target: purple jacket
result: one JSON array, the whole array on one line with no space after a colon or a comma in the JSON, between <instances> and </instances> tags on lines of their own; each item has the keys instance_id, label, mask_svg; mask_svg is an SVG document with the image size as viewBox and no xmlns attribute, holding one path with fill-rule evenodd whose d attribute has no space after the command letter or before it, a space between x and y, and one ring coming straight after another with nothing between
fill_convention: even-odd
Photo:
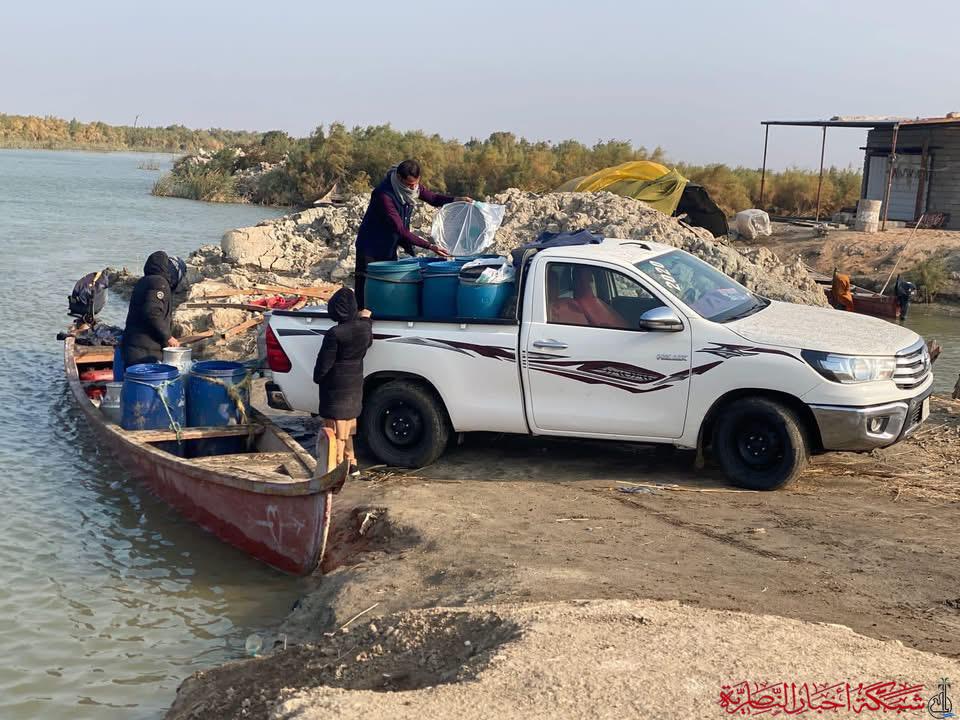
<instances>
[{"instance_id":1,"label":"purple jacket","mask_svg":"<svg viewBox=\"0 0 960 720\"><path fill-rule=\"evenodd\" d=\"M358 255L362 254L376 261L396 259L398 245L412 252L412 246L428 248L432 245L409 231L413 210L413 206L400 202L394 191L388 174L373 191L370 203L359 228L356 245ZM435 207L439 207L453 201L453 196L432 192L420 184L419 196L421 200Z\"/></svg>"}]
</instances>

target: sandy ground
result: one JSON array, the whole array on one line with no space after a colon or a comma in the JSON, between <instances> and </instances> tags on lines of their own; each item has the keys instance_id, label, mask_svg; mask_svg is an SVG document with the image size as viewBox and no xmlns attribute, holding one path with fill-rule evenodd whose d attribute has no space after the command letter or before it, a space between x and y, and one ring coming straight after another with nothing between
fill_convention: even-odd
<instances>
[{"instance_id":1,"label":"sandy ground","mask_svg":"<svg viewBox=\"0 0 960 720\"><path fill-rule=\"evenodd\" d=\"M861 685L897 681L893 689L873 689L873 696L902 692L897 699L888 696L887 703L921 712L940 678L960 675L960 663L858 635L849 629L739 613L709 611L654 601L586 601L423 611L388 617L376 627L362 627L312 648L288 651L266 661L237 663L215 671L217 687L232 687L235 693L208 693L209 683L186 686L170 718L270 717L276 720L311 720L377 718L478 720L488 718L688 718L759 714L753 709L765 701L755 684L796 683L801 689L779 708L808 709L803 683L851 683L852 691L840 690L841 710L827 713L827 717L859 717L858 711L874 707ZM821 709L824 695L811 698Z\"/></svg>"},{"instance_id":2,"label":"sandy ground","mask_svg":"<svg viewBox=\"0 0 960 720\"><path fill-rule=\"evenodd\" d=\"M680 649L700 638L699 652L719 660L685 675L686 661L664 666L666 650L629 633L647 631L620 617L602 633L595 620L575 620L576 609L564 605L550 611L557 627L543 626L544 638L557 638L561 624L572 641L564 646L532 645L554 658L565 675L538 674L517 648L514 676L480 673L478 685L404 694L411 705L379 692L345 693L335 670L293 672L281 657L257 663L256 679L269 685L259 709L247 706L248 714L194 715L178 710L169 717L266 717L281 687L332 686L310 696L317 707L353 718L352 713L429 713L441 699L464 716L551 717L550 688L559 704L568 684L581 682L583 670L616 658L610 679L624 696L617 701L590 694L607 675L584 681L584 716L603 717L608 705L621 713L632 707L638 717L689 717L693 706L717 702L721 674L728 680L780 677L793 666L817 681L855 676L861 663L879 662L878 657L859 656L842 643L815 661L804 648L822 636L822 628L802 635L803 641L756 642L733 651L707 621L690 630L692 618L730 618L697 610L740 611L846 626L877 641L899 640L908 647L953 658L960 658L960 542L954 529L960 524L960 404L938 399L926 427L911 441L868 455L834 454L819 457L793 488L772 493L740 492L725 485L714 468L694 471L692 455L621 444L484 435L471 436L428 469L404 474L373 469L367 481L350 482L335 501L335 521L325 571L281 629L294 642L330 643L325 634L364 611L356 626L384 625L381 616L421 608L494 606L503 617L502 605L588 598L640 602L644 616L654 608L647 600L678 600L690 610L670 609ZM244 688L236 702L253 697L242 683L216 669L198 679L206 699L226 702L227 687ZM463 709L513 683L514 691L486 715L471 715ZM277 717L314 717L307 703L289 694ZM664 698L684 698L675 712L657 705L660 689L637 695L636 687L657 688L670 679ZM329 664L321 650L301 649L298 668ZM510 620L524 628L532 610L519 608ZM527 706L515 690L519 683L541 706ZM755 622L774 632L772 620L738 620L745 627ZM848 634L850 642L886 648ZM696 691L681 687L687 679L697 680ZM500 635L480 631L475 642ZM606 656L605 643L619 650Z\"/></svg>"},{"instance_id":3,"label":"sandy ground","mask_svg":"<svg viewBox=\"0 0 960 720\"><path fill-rule=\"evenodd\" d=\"M798 255L812 268L829 275L836 269L861 279L865 278L882 284L894 269L899 256L900 262L896 272L906 272L919 262L937 256L943 257L948 272L960 272L960 231L926 229L913 232L912 228L890 230L873 234L851 231L831 231L824 237L818 237L813 229L781 223L774 223L774 236L749 243L766 246L786 262ZM960 295L960 280L952 278L943 294L956 297Z\"/></svg>"}]
</instances>

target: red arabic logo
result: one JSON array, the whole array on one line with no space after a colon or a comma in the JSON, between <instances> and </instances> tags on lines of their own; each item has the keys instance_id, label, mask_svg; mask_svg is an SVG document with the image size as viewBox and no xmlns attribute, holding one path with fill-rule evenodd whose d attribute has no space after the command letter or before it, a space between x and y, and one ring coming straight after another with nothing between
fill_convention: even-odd
<instances>
[{"instance_id":1,"label":"red arabic logo","mask_svg":"<svg viewBox=\"0 0 960 720\"><path fill-rule=\"evenodd\" d=\"M865 712L892 712L899 713L924 710L928 704L922 694L925 687L921 684L899 683L891 680L868 683L773 683L742 682L721 686L719 704L727 714L744 716L753 715L767 715L773 717L781 714L796 715L808 712L819 714L826 712L851 712L858 714Z\"/></svg>"}]
</instances>

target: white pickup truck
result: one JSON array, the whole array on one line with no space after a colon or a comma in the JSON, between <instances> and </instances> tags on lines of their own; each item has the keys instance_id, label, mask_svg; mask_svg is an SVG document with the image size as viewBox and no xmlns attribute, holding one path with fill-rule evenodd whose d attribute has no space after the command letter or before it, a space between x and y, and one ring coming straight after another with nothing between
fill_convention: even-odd
<instances>
[{"instance_id":1,"label":"white pickup truck","mask_svg":"<svg viewBox=\"0 0 960 720\"><path fill-rule=\"evenodd\" d=\"M380 462L416 468L435 461L445 449L452 433L481 431L657 443L710 450L731 483L754 489L776 489L800 475L811 453L832 450L861 451L891 445L911 434L928 415L932 376L928 347L915 332L885 321L831 309L771 301L755 295L729 277L684 251L654 243L608 239L599 244L545 249L526 258L518 275L519 295L515 317L498 321L374 320L374 344L367 355L361 435ZM266 333L266 356L276 385L270 395L273 406L316 412L319 398L311 375L323 335L332 322L323 311L272 311Z\"/></svg>"}]
</instances>

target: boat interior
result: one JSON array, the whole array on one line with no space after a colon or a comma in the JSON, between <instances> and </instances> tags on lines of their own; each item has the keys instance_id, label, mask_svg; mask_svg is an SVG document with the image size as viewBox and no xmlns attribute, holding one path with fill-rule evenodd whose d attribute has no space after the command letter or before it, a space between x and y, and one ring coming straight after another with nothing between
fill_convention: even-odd
<instances>
[{"instance_id":1,"label":"boat interior","mask_svg":"<svg viewBox=\"0 0 960 720\"><path fill-rule=\"evenodd\" d=\"M248 425L231 425L219 427L182 427L179 432L169 429L145 430L123 430L117 425L112 425L128 440L146 444L156 449L190 461L191 465L203 467L216 471L260 475L263 479L275 482L301 481L312 478L315 465L313 458L292 439L256 411L251 411L252 422ZM75 345L73 355L80 383L90 404L99 409L107 383L113 379L113 347Z\"/></svg>"}]
</instances>

